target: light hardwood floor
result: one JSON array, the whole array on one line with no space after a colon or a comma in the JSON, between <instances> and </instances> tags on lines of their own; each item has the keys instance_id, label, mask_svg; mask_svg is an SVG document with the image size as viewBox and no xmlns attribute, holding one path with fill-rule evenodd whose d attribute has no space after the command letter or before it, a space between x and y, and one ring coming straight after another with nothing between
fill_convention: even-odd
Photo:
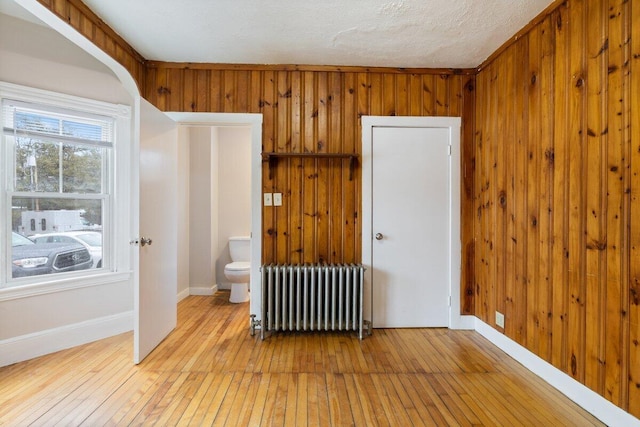
<instances>
[{"instance_id":1,"label":"light hardwood floor","mask_svg":"<svg viewBox=\"0 0 640 427\"><path fill-rule=\"evenodd\" d=\"M180 302L178 309L178 328L139 366L132 365L132 334L128 333L0 369L0 426L194 425L337 426L484 425L581 426L601 423L474 332L442 329L404 329L374 330L374 335L360 342L354 334L334 333L298 333L276 334L263 341L248 334L248 304L233 305L227 302L228 292L220 292L213 297L191 296Z\"/></svg>"}]
</instances>

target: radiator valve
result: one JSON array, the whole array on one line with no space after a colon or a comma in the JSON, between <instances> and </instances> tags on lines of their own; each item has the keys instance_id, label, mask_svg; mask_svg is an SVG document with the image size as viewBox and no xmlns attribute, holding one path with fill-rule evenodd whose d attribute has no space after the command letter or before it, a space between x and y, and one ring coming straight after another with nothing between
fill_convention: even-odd
<instances>
[{"instance_id":1,"label":"radiator valve","mask_svg":"<svg viewBox=\"0 0 640 427\"><path fill-rule=\"evenodd\" d=\"M261 320L257 320L255 319L256 315L255 314L251 314L250 317L250 335L254 337L255 333L256 326L260 326L261 324Z\"/></svg>"}]
</instances>

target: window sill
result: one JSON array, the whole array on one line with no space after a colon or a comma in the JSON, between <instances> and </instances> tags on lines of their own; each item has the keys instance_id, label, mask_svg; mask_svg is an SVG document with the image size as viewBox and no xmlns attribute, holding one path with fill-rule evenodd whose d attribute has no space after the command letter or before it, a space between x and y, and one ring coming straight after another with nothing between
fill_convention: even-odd
<instances>
[{"instance_id":1,"label":"window sill","mask_svg":"<svg viewBox=\"0 0 640 427\"><path fill-rule=\"evenodd\" d=\"M31 284L9 287L0 289L0 302L11 300L67 291L82 288L105 285L130 280L132 272L129 271L125 272L106 272L87 275L83 275L79 277L66 278Z\"/></svg>"}]
</instances>

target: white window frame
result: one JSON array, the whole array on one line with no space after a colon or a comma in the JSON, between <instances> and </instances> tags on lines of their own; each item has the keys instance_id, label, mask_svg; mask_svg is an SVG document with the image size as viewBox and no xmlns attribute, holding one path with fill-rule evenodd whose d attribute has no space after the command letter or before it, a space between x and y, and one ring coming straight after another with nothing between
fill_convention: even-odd
<instances>
[{"instance_id":1,"label":"white window frame","mask_svg":"<svg viewBox=\"0 0 640 427\"><path fill-rule=\"evenodd\" d=\"M4 98L44 106L108 117L114 120L114 131L113 144L107 172L108 194L103 205L103 217L107 232L103 237L103 258L109 265L104 269L91 269L52 275L44 275L13 279L10 274L11 234L12 229L10 209L11 204L9 186L13 178L13 161L8 155L8 148L2 131L0 149L0 186L1 190L0 205L0 263L0 301L56 292L77 288L102 285L120 281L130 274L130 267L122 261L123 257L116 256L116 242L118 234L124 227L120 219L126 206L117 202L122 200L117 190L123 188L123 183L116 184L116 166L126 153L131 141L131 107L124 105L110 103L2 82L0 82L0 104ZM119 163L126 164L126 160Z\"/></svg>"}]
</instances>

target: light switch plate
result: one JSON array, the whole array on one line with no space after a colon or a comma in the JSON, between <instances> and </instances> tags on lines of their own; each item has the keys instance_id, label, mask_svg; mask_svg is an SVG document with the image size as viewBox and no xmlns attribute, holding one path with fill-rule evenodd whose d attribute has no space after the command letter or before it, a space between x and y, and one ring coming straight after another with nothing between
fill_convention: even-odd
<instances>
[{"instance_id":1,"label":"light switch plate","mask_svg":"<svg viewBox=\"0 0 640 427\"><path fill-rule=\"evenodd\" d=\"M282 193L273 193L273 205L276 206L282 206Z\"/></svg>"},{"instance_id":2,"label":"light switch plate","mask_svg":"<svg viewBox=\"0 0 640 427\"><path fill-rule=\"evenodd\" d=\"M264 193L264 206L273 206L273 202L272 193Z\"/></svg>"}]
</instances>

